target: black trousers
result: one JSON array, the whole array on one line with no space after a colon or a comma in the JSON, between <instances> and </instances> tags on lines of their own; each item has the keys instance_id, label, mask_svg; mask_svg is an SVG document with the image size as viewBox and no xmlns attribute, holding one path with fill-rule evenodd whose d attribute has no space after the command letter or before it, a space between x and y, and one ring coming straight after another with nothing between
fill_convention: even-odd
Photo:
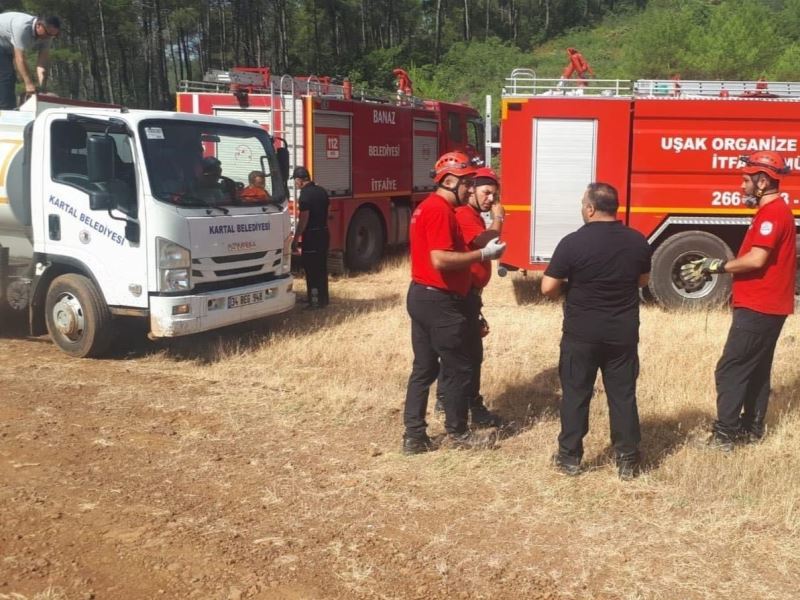
<instances>
[{"instance_id":1,"label":"black trousers","mask_svg":"<svg viewBox=\"0 0 800 600\"><path fill-rule=\"evenodd\" d=\"M713 427L715 432L727 437L734 437L741 429L761 437L764 432L764 420L769 402L771 371L775 348L786 317L782 315L769 315L742 308L734 309L732 322L724 349L715 371L717 395L717 418Z\"/></svg>"},{"instance_id":2,"label":"black trousers","mask_svg":"<svg viewBox=\"0 0 800 600\"><path fill-rule=\"evenodd\" d=\"M472 360L465 344L469 327L464 298L412 283L407 294L407 309L411 318L412 328L411 334L414 359L405 399L404 420L406 437L425 437L427 424L425 419L430 387L438 376L443 397L446 431L451 434L463 433L467 428L468 408L467 399L471 383Z\"/></svg>"},{"instance_id":3,"label":"black trousers","mask_svg":"<svg viewBox=\"0 0 800 600\"><path fill-rule=\"evenodd\" d=\"M17 103L15 91L16 81L17 78L13 60L13 51L9 49L0 49L0 109L7 110L17 109Z\"/></svg>"},{"instance_id":4,"label":"black trousers","mask_svg":"<svg viewBox=\"0 0 800 600\"><path fill-rule=\"evenodd\" d=\"M470 356L471 368L470 386L467 396L469 409L483 405L483 399L480 393L481 379L481 368L484 356L483 341L481 335L481 325L480 316L483 305L481 296L471 291L465 299L465 308L467 319L467 336L465 340L465 348ZM437 401L444 406L440 373L437 389Z\"/></svg>"},{"instance_id":5,"label":"black trousers","mask_svg":"<svg viewBox=\"0 0 800 600\"><path fill-rule=\"evenodd\" d=\"M329 244L329 233L327 229L311 230L303 233L302 262L306 278L308 303L322 307L327 306L329 302L328 283L327 259Z\"/></svg>"},{"instance_id":6,"label":"black trousers","mask_svg":"<svg viewBox=\"0 0 800 600\"><path fill-rule=\"evenodd\" d=\"M589 409L598 369L601 371L609 405L611 439L617 458L636 457L641 436L636 398L636 383L639 372L637 344L626 345L580 342L565 337L561 340L559 367L559 372L563 395L560 408L561 430L558 440L560 456L564 459L572 459L577 465L583 456L583 439L589 430Z\"/></svg>"}]
</instances>

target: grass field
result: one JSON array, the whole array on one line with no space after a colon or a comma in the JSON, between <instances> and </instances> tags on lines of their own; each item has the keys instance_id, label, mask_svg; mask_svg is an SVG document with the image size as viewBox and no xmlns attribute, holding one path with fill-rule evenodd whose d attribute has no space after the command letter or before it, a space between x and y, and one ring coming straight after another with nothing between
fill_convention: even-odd
<instances>
[{"instance_id":1,"label":"grass field","mask_svg":"<svg viewBox=\"0 0 800 600\"><path fill-rule=\"evenodd\" d=\"M74 442L53 428L50 460L36 454L38 441L25 436L44 414L56 422L80 411L92 450L74 463L72 479L86 482L75 490L32 469L0 470L11 477L6 492L0 492L0 531L19 531L32 508L11 500L27 489L60 500L63 531L47 539L57 556L67 552L67 540L94 533L69 507L91 503L113 525L97 531L96 561L83 555L80 571L91 575L97 598L177 597L328 598L796 598L800 587L800 419L797 411L799 323L790 317L777 347L767 436L763 443L724 455L702 446L714 413L713 371L731 322L729 312L667 313L649 305L642 308L639 395L646 472L632 483L619 481L611 459L605 398L598 380L584 459L589 471L574 479L557 474L548 463L556 445L560 391L556 368L561 319L560 306L539 298L533 280L495 278L487 290L484 311L493 329L486 341L483 392L488 405L518 426L494 451L438 451L410 458L400 454L402 402L411 361L409 322L404 306L409 266L400 259L377 273L332 281L332 305L328 311L301 311L257 325L138 349L109 361L74 361L35 341L0 340L0 349L16 358L0 368L10 398L6 405L7 435L0 437L0 457L21 464L53 465ZM51 558L46 580L29 579L16 567L0 578L0 598L47 592L54 599L86 592ZM14 567L27 546L8 537L2 565ZM124 496L142 510L126 520L114 499ZM118 495L89 484L98 469L107 475ZM106 533L143 529L132 544ZM30 363L44 354L48 367L30 378ZM126 565L123 580L103 576L116 565ZM431 433L442 432L441 423L430 414Z\"/></svg>"}]
</instances>

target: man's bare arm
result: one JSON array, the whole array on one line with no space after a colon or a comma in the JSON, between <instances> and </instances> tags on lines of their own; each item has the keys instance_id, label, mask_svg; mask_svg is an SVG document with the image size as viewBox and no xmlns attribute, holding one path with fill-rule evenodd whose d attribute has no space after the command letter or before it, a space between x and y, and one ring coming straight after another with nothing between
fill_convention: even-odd
<instances>
[{"instance_id":1,"label":"man's bare arm","mask_svg":"<svg viewBox=\"0 0 800 600\"><path fill-rule=\"evenodd\" d=\"M22 79L25 86L26 92L34 92L36 88L26 62L24 50L16 48L14 50L14 62L16 70Z\"/></svg>"},{"instance_id":2,"label":"man's bare arm","mask_svg":"<svg viewBox=\"0 0 800 600\"><path fill-rule=\"evenodd\" d=\"M38 53L37 66L37 75L40 88L43 89L46 87L47 80L49 73L49 48L44 48Z\"/></svg>"}]
</instances>

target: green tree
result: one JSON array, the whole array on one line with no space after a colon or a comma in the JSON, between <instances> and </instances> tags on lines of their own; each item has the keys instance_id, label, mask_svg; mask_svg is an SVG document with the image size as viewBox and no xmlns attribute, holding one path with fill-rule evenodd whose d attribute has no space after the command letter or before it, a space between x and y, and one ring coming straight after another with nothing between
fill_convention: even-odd
<instances>
[{"instance_id":1,"label":"green tree","mask_svg":"<svg viewBox=\"0 0 800 600\"><path fill-rule=\"evenodd\" d=\"M765 74L770 68L775 56L783 50L781 40L777 38L774 24L775 16L764 4L747 0L729 0L712 9L708 22L701 34L693 36L689 39L689 52L686 58L687 69L692 76L716 79L755 79Z\"/></svg>"}]
</instances>

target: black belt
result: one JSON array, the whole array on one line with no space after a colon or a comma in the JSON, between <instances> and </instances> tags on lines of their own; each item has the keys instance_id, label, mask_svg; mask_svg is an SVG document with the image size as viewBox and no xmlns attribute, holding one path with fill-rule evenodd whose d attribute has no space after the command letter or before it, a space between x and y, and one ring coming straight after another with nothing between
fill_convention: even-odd
<instances>
[{"instance_id":1,"label":"black belt","mask_svg":"<svg viewBox=\"0 0 800 600\"><path fill-rule=\"evenodd\" d=\"M328 229L327 227L323 227L321 228L308 228L304 231L307 232L312 232L323 231L327 231Z\"/></svg>"},{"instance_id":2,"label":"black belt","mask_svg":"<svg viewBox=\"0 0 800 600\"><path fill-rule=\"evenodd\" d=\"M427 285L412 281L412 285L423 288L426 290L432 291L460 300L464 300L464 297L452 291L432 286Z\"/></svg>"}]
</instances>

